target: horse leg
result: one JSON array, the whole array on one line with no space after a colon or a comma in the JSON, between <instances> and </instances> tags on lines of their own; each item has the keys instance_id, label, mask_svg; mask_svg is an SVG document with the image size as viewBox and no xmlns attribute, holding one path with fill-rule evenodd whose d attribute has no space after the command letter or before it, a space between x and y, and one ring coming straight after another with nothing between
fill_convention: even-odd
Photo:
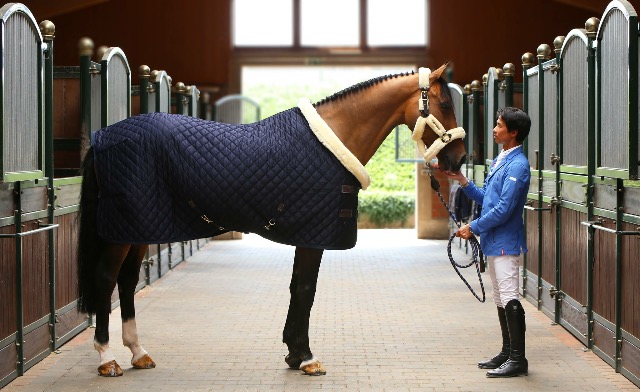
<instances>
[{"instance_id":1,"label":"horse leg","mask_svg":"<svg viewBox=\"0 0 640 392\"><path fill-rule=\"evenodd\" d=\"M109 317L111 310L111 296L116 284L120 269L129 251L131 245L118 244L106 244L97 262L98 263L95 274L96 296L95 303L96 326L94 338L94 348L98 351L100 358L100 364L98 371L101 376L115 377L124 375L122 371L110 349L109 344Z\"/></svg>"},{"instance_id":2,"label":"horse leg","mask_svg":"<svg viewBox=\"0 0 640 392\"><path fill-rule=\"evenodd\" d=\"M295 253L293 272L290 287L291 300L283 334L283 342L287 344L289 352L285 359L290 368L297 368L309 375L324 375L326 372L320 361L315 358L311 352L309 345L309 319L315 296L317 281L323 250L297 247Z\"/></svg>"},{"instance_id":3,"label":"horse leg","mask_svg":"<svg viewBox=\"0 0 640 392\"><path fill-rule=\"evenodd\" d=\"M148 247L147 245L132 245L120 269L117 281L119 293L122 323L122 334L123 344L131 350L132 354L132 358L131 363L134 368L141 369L146 369L155 368L155 364L141 345L138 340L135 312L134 299L135 289L139 279L140 268Z\"/></svg>"}]
</instances>

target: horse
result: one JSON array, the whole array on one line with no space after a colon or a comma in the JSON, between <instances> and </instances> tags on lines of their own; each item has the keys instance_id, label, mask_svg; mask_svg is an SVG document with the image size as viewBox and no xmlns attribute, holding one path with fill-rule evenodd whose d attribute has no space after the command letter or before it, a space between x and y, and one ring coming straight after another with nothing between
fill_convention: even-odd
<instances>
[{"instance_id":1,"label":"horse","mask_svg":"<svg viewBox=\"0 0 640 392\"><path fill-rule=\"evenodd\" d=\"M440 170L458 171L466 159L465 147L455 117L453 101L443 74L447 63L432 72L427 69L378 77L347 88L314 104L299 105L307 119L315 135L324 132L322 150L329 151L329 158L313 159L322 163L332 159L350 170L328 186L342 195L342 200L331 205L339 209L340 225L327 226L330 240L314 242L312 237L295 237L300 229L296 226L293 230L282 229L277 236L275 228L284 226L286 209L283 202L258 225L236 228L221 211L228 207L215 208L215 203L224 203L223 199L190 197L183 202L200 223L189 221L184 226L184 232L167 237L150 234L145 231L152 223L135 221L158 215L155 210L145 211L144 216L136 218L137 207L121 213L131 203L147 203L147 198L156 197L154 192L144 191L144 186L131 180L117 182L117 170L129 168L133 160L158 172L175 164L175 160L187 161L200 154L192 152L172 158L171 162L148 162L149 158L136 155L116 159L116 168L105 169L104 156L117 154L135 139L154 140L154 132L139 136L140 124L153 118L135 116L115 124L117 129L126 129L126 135L114 136L115 140L102 154L92 146L84 156L81 169L83 179L80 202L78 256L78 308L80 312L95 314L94 347L99 355L98 375L110 377L124 374L109 347L109 323L112 293L117 283L120 301L123 343L132 353L131 366L140 369L149 369L157 366L139 341L135 315L134 291L139 278L139 272L149 244L199 238L232 230L255 232L269 239L295 246L288 312L283 331L283 342L289 350L284 359L289 368L301 370L305 375L325 375L327 370L310 349L309 326L322 256L325 249L346 249L354 246L357 217L357 193L360 188L365 189L369 180L364 167L391 131L400 124L415 125L414 138L423 153L426 146L440 145L435 150L431 147L428 159L437 156ZM165 127L174 133L176 126L188 133L192 127L200 128L218 125L211 121L164 116L161 120L175 122ZM249 133L260 139L266 119L253 124L250 131L238 125L233 128L244 139ZM135 194L132 198L105 213L100 212L122 192ZM244 166L247 171L256 167L266 172L273 171L264 162L252 161ZM154 183L199 175L183 176L161 172ZM115 132L112 125L95 133L95 141L108 137ZM175 147L177 135L173 134L156 148ZM296 211L301 214L314 210L315 205L304 205ZM162 199L161 208L175 208L174 202ZM267 185L253 187L261 189L278 185L276 180L271 180ZM202 232L189 231L193 226L202 227ZM142 234L133 234L125 229L132 227ZM204 162L195 162L194 167L199 171ZM324 192L313 185L313 195ZM425 119L434 132L425 131ZM170 215L181 216L188 213L172 211ZM311 171L324 172L323 166L317 166ZM321 219L326 213L316 211L316 218ZM448 130L458 129L458 136L454 137ZM276 151L280 141L270 144ZM296 239L290 240L283 237L282 232ZM299 200L293 190L290 199ZM331 234L348 227L337 236ZM252 133L256 126L260 128L260 132ZM116 227L110 231L99 227ZM107 195L111 189L117 196ZM356 212L344 208L345 203ZM273 188L278 193L285 188Z\"/></svg>"}]
</instances>

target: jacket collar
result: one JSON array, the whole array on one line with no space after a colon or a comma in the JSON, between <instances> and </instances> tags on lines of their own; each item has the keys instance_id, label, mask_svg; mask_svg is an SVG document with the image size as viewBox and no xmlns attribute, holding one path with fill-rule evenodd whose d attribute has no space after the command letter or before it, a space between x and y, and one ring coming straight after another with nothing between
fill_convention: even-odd
<instances>
[{"instance_id":1,"label":"jacket collar","mask_svg":"<svg viewBox=\"0 0 640 392\"><path fill-rule=\"evenodd\" d=\"M485 180L485 181L490 179L497 172L501 169L509 162L514 158L520 154L523 154L523 148L516 148L515 150L510 153L504 158L500 161L496 167L493 167L493 170L490 169L490 172ZM492 162L492 167L495 163L497 159L497 158L496 156Z\"/></svg>"}]
</instances>

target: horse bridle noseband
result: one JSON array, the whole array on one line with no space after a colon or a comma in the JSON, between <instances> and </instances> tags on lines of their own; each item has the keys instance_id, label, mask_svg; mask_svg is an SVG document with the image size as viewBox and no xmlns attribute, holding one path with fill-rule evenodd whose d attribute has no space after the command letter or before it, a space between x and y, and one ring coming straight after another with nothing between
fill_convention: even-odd
<instances>
[{"instance_id":1,"label":"horse bridle noseband","mask_svg":"<svg viewBox=\"0 0 640 392\"><path fill-rule=\"evenodd\" d=\"M425 160L431 181L431 186L438 196L447 210L450 216L459 228L461 225L455 218L440 192L440 185L438 181L432 174L432 169L429 162L449 143L454 140L465 137L466 134L463 128L459 127L447 131L437 119L433 115L429 114L429 104L428 93L430 85L429 78L431 71L427 68L419 68L419 87L421 91L421 96L418 101L419 110L421 114L417 121L413 131L412 138L416 143L419 151ZM458 264L453 258L451 251L451 246L456 233L454 233L450 238L448 243L447 250L450 262L456 272L474 296L481 302L485 302L486 297L483 282L480 273L484 271L484 262L478 241L473 235L470 240L472 251L472 259L470 263L466 265ZM462 275L459 270L461 268L467 268L475 264L483 298L479 297L468 282ZM428 149L422 141L422 137L427 124L438 136L439 136Z\"/></svg>"},{"instance_id":2,"label":"horse bridle noseband","mask_svg":"<svg viewBox=\"0 0 640 392\"><path fill-rule=\"evenodd\" d=\"M464 138L466 133L462 127L458 127L447 131L438 120L433 115L429 114L429 102L428 93L430 86L429 80L431 72L429 68L420 67L419 70L419 87L421 92L421 96L418 100L418 108L421 115L417 120L412 135L412 139L416 142L418 150L427 163L431 161L445 146L454 140ZM439 137L427 149L422 139L427 124Z\"/></svg>"}]
</instances>

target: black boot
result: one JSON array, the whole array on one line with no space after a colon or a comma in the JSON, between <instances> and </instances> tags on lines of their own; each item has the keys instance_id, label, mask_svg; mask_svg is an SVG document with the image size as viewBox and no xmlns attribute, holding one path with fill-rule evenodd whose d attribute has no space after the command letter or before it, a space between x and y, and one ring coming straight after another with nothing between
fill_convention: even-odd
<instances>
[{"instance_id":1,"label":"black boot","mask_svg":"<svg viewBox=\"0 0 640 392\"><path fill-rule=\"evenodd\" d=\"M525 356L525 333L526 329L525 320L525 313L521 303L517 300L511 300L505 308L507 322L510 338L510 355L508 360L498 368L487 372L487 377L495 378L496 377L511 377L523 375L528 375L528 362Z\"/></svg>"},{"instance_id":2,"label":"black boot","mask_svg":"<svg viewBox=\"0 0 640 392\"><path fill-rule=\"evenodd\" d=\"M510 340L509 333L506 316L505 309L501 307L497 307L498 315L501 329L502 339L502 348L499 354L491 359L478 363L478 367L481 369L495 369L499 367L508 360L510 353Z\"/></svg>"}]
</instances>

